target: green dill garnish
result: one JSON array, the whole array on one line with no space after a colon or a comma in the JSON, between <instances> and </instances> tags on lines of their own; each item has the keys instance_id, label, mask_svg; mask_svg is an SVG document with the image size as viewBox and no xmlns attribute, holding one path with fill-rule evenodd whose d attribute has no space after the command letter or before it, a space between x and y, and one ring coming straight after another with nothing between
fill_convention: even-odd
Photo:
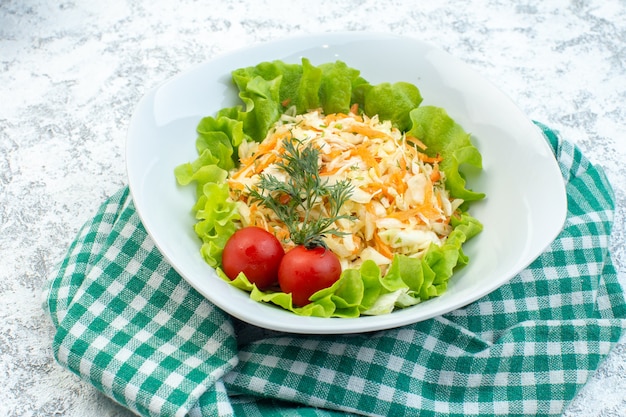
<instances>
[{"instance_id":1,"label":"green dill garnish","mask_svg":"<svg viewBox=\"0 0 626 417\"><path fill-rule=\"evenodd\" d=\"M275 164L285 172L288 178L284 181L277 179L275 176L261 173L257 189L249 189L252 201L256 201L275 212L277 216L286 226L290 234L291 241L297 245L303 245L309 249L319 246L326 247L323 238L328 234L339 236L347 234L332 227L337 220L343 219L354 220L355 216L339 214L342 206L352 193L354 186L347 180L339 181L333 184L328 184L328 179L322 180L319 174L319 151L309 143L305 145L296 139L284 140L284 153L281 160ZM313 209L315 205L324 206L324 210Z\"/></svg>"}]
</instances>

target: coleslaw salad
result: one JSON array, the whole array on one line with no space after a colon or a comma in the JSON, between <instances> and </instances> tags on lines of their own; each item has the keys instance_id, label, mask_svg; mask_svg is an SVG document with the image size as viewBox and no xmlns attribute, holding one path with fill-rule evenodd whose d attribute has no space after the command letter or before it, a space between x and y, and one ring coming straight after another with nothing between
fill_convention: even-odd
<instances>
[{"instance_id":1,"label":"coleslaw salad","mask_svg":"<svg viewBox=\"0 0 626 417\"><path fill-rule=\"evenodd\" d=\"M461 245L483 230L481 223L466 212L471 203L485 196L467 188L460 166L469 165L481 169L481 156L470 140L470 136L439 107L420 106L422 99L416 86L406 83L372 85L342 61L314 66L305 58L300 64L286 64L279 60L233 71L233 79L244 105L222 109L214 116L205 117L198 125L197 160L176 167L175 174L180 185L196 184L197 201L192 209L197 219L195 231L201 240L201 256L225 279L245 291L255 300L276 305L301 315L325 317L353 317L386 313L424 301L442 294L455 270L468 263ZM251 201L248 192L257 185L261 174L272 175L280 179L283 174L277 167L284 141L293 139L312 144L320 151L320 175L330 184L348 179L354 187L349 199L342 207L342 213L355 220L341 219L334 225L343 233L325 236L325 243L340 259L343 271L340 279L332 286L313 295L311 304L294 308L290 295L276 291L261 291L242 274L231 282L220 270L221 253L228 238L239 228L252 225L271 231L289 248L288 232L271 211ZM321 202L311 209L324 216L325 205Z\"/></svg>"}]
</instances>

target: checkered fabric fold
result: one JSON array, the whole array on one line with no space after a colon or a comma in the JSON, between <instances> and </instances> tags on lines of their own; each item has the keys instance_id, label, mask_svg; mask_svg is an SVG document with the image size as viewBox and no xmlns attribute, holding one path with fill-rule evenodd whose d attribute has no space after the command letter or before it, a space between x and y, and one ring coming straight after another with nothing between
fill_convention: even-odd
<instances>
[{"instance_id":1,"label":"checkered fabric fold","mask_svg":"<svg viewBox=\"0 0 626 417\"><path fill-rule=\"evenodd\" d=\"M504 286L468 306L436 318L392 330L352 335L295 335L266 331L233 319L203 298L167 264L142 226L126 187L107 200L80 232L44 291L45 308L57 330L52 344L56 360L120 404L143 416L337 416L341 415L398 416L560 415L618 340L626 326L626 303L608 249L614 206L612 190L601 169L590 164L580 151L545 127L541 126L556 155L567 187L568 213L564 230L540 257Z\"/></svg>"}]
</instances>

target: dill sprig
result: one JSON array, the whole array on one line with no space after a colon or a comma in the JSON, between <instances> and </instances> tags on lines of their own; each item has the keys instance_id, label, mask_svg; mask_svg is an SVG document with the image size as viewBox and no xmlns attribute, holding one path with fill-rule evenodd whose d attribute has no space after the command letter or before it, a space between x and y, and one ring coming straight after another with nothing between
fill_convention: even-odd
<instances>
[{"instance_id":1,"label":"dill sprig","mask_svg":"<svg viewBox=\"0 0 626 417\"><path fill-rule=\"evenodd\" d=\"M309 249L318 246L326 247L323 239L327 234L341 236L347 234L332 227L337 220L344 219L355 220L354 216L339 213L341 208L353 192L353 185L347 180L339 181L333 184L329 184L328 179L323 180L319 174L319 151L309 143L304 144L296 139L288 139L283 142L284 152L282 159L275 164L288 175L286 181L279 180L275 176L263 173L259 177L258 189L249 189L252 201L256 201L275 212L277 216L286 226L290 234L290 238L295 245L303 245ZM315 205L326 207L327 214L314 209Z\"/></svg>"}]
</instances>

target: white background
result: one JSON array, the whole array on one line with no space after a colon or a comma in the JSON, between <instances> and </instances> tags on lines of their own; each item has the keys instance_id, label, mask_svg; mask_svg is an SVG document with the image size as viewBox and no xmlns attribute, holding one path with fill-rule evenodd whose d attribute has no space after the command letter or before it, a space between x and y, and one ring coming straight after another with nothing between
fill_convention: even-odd
<instances>
[{"instance_id":1,"label":"white background","mask_svg":"<svg viewBox=\"0 0 626 417\"><path fill-rule=\"evenodd\" d=\"M563 138L577 144L592 162L604 168L615 190L617 205L611 248L622 284L626 286L626 240L624 236L626 209L626 4L623 0L498 0L419 2L380 0L252 1L134 0L88 1L0 0L0 382L0 416L124 416L131 415L54 362L50 345L54 332L41 307L41 286L65 252L80 226L91 216L103 200L126 183L124 148L127 124L135 106L145 92L170 77L212 57L251 44L303 33L364 30L397 33L430 42L468 63L510 96L528 116L559 131ZM626 416L626 338L616 348L570 406L564 416Z\"/></svg>"}]
</instances>

